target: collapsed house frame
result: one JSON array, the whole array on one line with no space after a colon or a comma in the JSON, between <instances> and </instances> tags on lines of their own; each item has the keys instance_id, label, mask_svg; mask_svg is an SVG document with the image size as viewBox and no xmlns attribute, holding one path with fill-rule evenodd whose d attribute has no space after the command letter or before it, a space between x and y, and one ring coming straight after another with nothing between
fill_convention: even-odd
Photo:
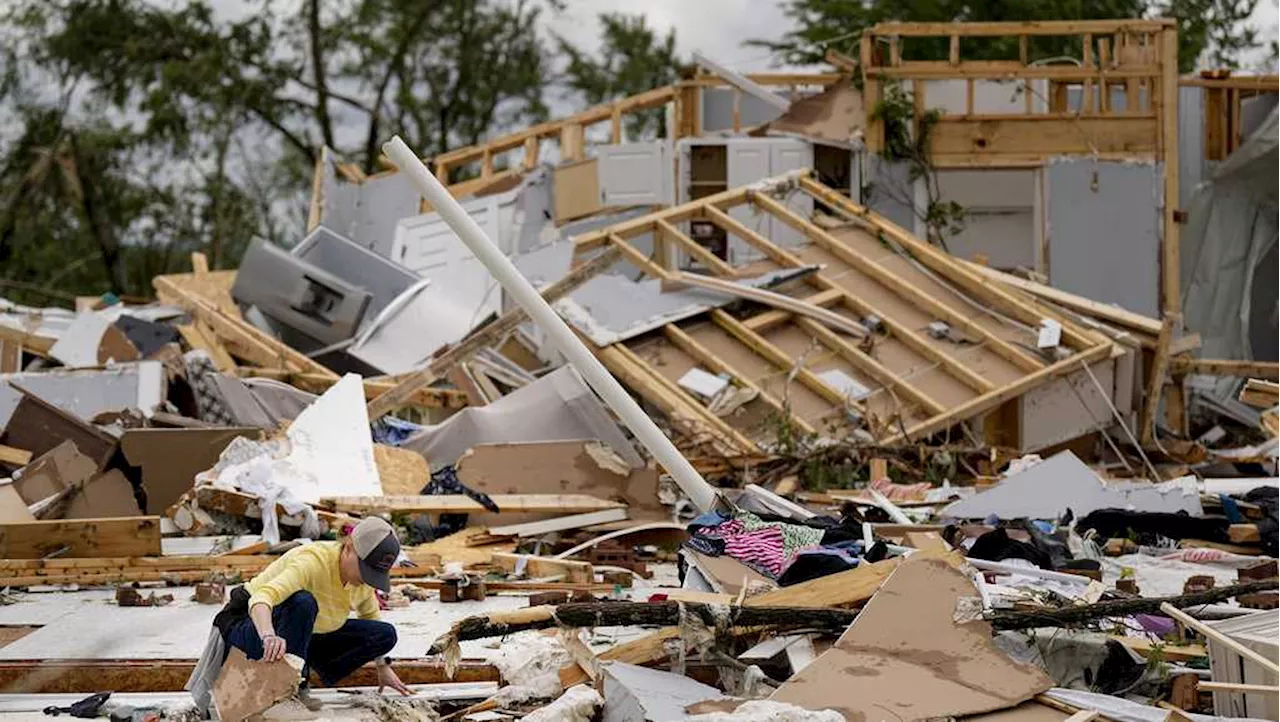
<instances>
[{"instance_id":1,"label":"collapsed house frame","mask_svg":"<svg viewBox=\"0 0 1280 722\"><path fill-rule=\"evenodd\" d=\"M770 412L806 434L846 424L848 410L856 422L868 421L874 442L891 444L915 441L1000 408L984 425L983 434L995 442L1018 447L1027 435L1017 403L1001 408L1026 392L1059 377L1109 363L1125 353L1099 333L1079 326L1026 297L1015 295L885 219L800 172L751 187L732 189L575 238L578 254L612 246L650 278L677 282L690 276L653 260L627 240L647 233L655 237L655 257L674 257L657 251L656 246L671 243L698 259L716 278L731 279L766 267L797 268L818 264L821 270L805 279L809 293L797 299L807 306L827 307L854 323L876 319L883 332L871 345L844 336L810 317L775 308L741 319L720 308L710 312L711 323L664 324L660 338L613 344L597 351L608 368L674 420L695 419L714 431L718 442L745 455L760 452L758 443L679 387L675 380L692 365L702 365L753 391ZM704 250L676 225L695 220L708 222L745 241L765 257L748 271L737 270ZM728 213L741 206L778 219L801 233L808 245L784 249ZM791 192L806 193L847 221L848 227L828 230L788 209L774 197ZM1061 325L1065 359L1045 359L1035 347L1035 330L1047 319ZM839 372L867 390L857 397L817 375L823 368ZM1109 425L1112 418L1104 409L1086 408L1089 423ZM1094 390L1127 408L1126 394L1099 387ZM941 320L956 335L930 334L930 325ZM805 361L809 347L820 350L819 362ZM648 353L667 354L669 358L645 359ZM1102 374L1115 383L1114 366ZM978 311L984 304L998 313Z\"/></svg>"}]
</instances>

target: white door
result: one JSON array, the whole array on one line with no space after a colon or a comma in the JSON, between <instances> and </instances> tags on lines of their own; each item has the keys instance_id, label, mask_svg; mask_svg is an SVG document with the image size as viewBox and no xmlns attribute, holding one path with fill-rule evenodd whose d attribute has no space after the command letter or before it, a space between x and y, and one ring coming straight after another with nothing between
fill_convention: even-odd
<instances>
[{"instance_id":1,"label":"white door","mask_svg":"<svg viewBox=\"0 0 1280 722\"><path fill-rule=\"evenodd\" d=\"M769 176L781 175L789 171L813 166L813 149L811 143L798 139L779 138L770 140L770 161ZM804 245L807 241L802 233L780 219L772 220L771 239L775 244L788 248ZM813 200L811 196L797 190L786 197L784 205L801 217L807 219L811 216L813 209Z\"/></svg>"},{"instance_id":2,"label":"white door","mask_svg":"<svg viewBox=\"0 0 1280 722\"><path fill-rule=\"evenodd\" d=\"M771 164L771 139L735 138L727 141L727 172L728 188L733 189L756 182L770 176ZM767 238L772 234L771 216L747 204L742 204L729 210L730 215L750 229ZM731 235L728 247L729 262L734 265L741 265L763 257L760 252L737 237Z\"/></svg>"},{"instance_id":3,"label":"white door","mask_svg":"<svg viewBox=\"0 0 1280 722\"><path fill-rule=\"evenodd\" d=\"M423 277L431 279L433 288L448 288L458 307L468 309L473 317L482 318L489 313L497 311L501 294L495 287L496 281L437 213L428 213L401 220L397 226L392 253L393 259ZM482 198L461 204L469 214L491 238L500 238L498 204Z\"/></svg>"},{"instance_id":4,"label":"white door","mask_svg":"<svg viewBox=\"0 0 1280 722\"><path fill-rule=\"evenodd\" d=\"M674 201L672 189L675 169L671 145L665 141L654 141L600 146L595 149L598 162L598 177L602 205L618 207L651 205L658 206L672 205Z\"/></svg>"}]
</instances>

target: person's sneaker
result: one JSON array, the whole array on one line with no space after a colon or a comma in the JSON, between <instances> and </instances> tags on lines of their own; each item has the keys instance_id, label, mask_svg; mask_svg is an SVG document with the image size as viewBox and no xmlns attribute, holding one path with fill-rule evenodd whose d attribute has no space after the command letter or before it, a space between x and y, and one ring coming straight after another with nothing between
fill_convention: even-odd
<instances>
[{"instance_id":1,"label":"person's sneaker","mask_svg":"<svg viewBox=\"0 0 1280 722\"><path fill-rule=\"evenodd\" d=\"M315 712L319 711L324 707L324 703L320 700L312 695L308 684L301 684L295 696L297 700L311 712Z\"/></svg>"}]
</instances>

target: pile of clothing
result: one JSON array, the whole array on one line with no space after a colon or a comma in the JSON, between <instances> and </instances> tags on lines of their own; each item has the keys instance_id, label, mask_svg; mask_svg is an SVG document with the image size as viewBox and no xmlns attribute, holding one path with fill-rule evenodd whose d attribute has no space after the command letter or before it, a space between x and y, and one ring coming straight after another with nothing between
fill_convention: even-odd
<instances>
[{"instance_id":1,"label":"pile of clothing","mask_svg":"<svg viewBox=\"0 0 1280 722\"><path fill-rule=\"evenodd\" d=\"M801 523L744 511L731 513L707 512L694 519L688 526L689 538L684 544L686 548L708 556L729 556L783 586L789 585L853 568L863 560L874 561L884 557L887 551L882 543L867 550L856 529L830 517L817 517Z\"/></svg>"}]
</instances>

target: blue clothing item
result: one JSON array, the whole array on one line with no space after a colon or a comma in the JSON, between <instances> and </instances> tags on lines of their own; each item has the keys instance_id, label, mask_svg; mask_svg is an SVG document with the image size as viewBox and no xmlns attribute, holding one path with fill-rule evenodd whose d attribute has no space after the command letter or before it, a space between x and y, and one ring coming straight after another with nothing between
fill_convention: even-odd
<instances>
[{"instance_id":1,"label":"blue clothing item","mask_svg":"<svg viewBox=\"0 0 1280 722\"><path fill-rule=\"evenodd\" d=\"M1223 512L1230 524L1244 523L1246 520L1235 499L1226 494L1219 494L1220 502L1223 508Z\"/></svg>"},{"instance_id":2,"label":"blue clothing item","mask_svg":"<svg viewBox=\"0 0 1280 722\"><path fill-rule=\"evenodd\" d=\"M730 518L718 512L712 511L703 513L689 522L686 528L692 531L696 528L701 527L712 527L719 526Z\"/></svg>"},{"instance_id":3,"label":"blue clothing item","mask_svg":"<svg viewBox=\"0 0 1280 722\"><path fill-rule=\"evenodd\" d=\"M324 685L332 686L365 664L387 655L396 644L397 636L394 626L385 622L373 620L348 619L342 627L330 633L312 634L312 628L319 608L314 596L306 591L298 591L272 609L273 626L277 635L285 640L287 652L303 659L306 663L302 672L303 680L307 679L309 670L314 669ZM228 644L242 650L250 660L262 659L263 644L251 619L245 616L228 629L225 638Z\"/></svg>"},{"instance_id":4,"label":"blue clothing item","mask_svg":"<svg viewBox=\"0 0 1280 722\"><path fill-rule=\"evenodd\" d=\"M371 431L374 442L394 446L398 446L406 440L423 429L423 426L388 415L385 415L371 423Z\"/></svg>"},{"instance_id":5,"label":"blue clothing item","mask_svg":"<svg viewBox=\"0 0 1280 722\"><path fill-rule=\"evenodd\" d=\"M1056 529L1056 525L1051 522L1040 520L1030 520L1030 523L1034 525L1040 532L1046 535L1050 535L1054 533Z\"/></svg>"}]
</instances>

